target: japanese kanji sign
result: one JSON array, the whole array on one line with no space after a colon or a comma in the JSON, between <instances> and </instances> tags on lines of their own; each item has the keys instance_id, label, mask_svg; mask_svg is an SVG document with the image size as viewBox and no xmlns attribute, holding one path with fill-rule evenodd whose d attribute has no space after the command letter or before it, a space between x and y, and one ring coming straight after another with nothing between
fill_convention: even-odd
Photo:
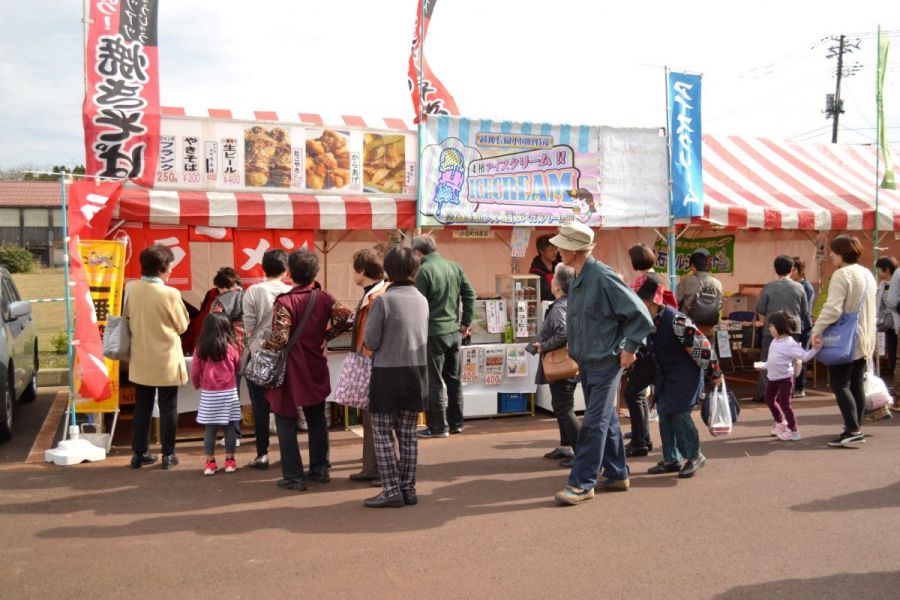
<instances>
[{"instance_id":1,"label":"japanese kanji sign","mask_svg":"<svg viewBox=\"0 0 900 600\"><path fill-rule=\"evenodd\" d=\"M152 187L156 174L160 152L157 23L158 0L90 0L89 31L87 41L86 77L88 83L83 105L87 174L112 179L130 179L146 187Z\"/></svg>"}]
</instances>

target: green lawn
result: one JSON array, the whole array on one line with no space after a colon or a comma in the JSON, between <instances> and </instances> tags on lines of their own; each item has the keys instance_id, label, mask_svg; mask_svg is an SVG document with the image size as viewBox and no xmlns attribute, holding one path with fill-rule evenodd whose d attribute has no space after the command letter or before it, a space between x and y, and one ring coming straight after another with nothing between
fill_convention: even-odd
<instances>
[{"instance_id":1,"label":"green lawn","mask_svg":"<svg viewBox=\"0 0 900 600\"><path fill-rule=\"evenodd\" d=\"M65 302L54 302L50 303L33 303L33 313L37 327L42 367L67 367L67 360L66 355L57 355L52 350L51 338L65 332L66 327ZM53 298L60 298L64 296L65 282L63 269L43 269L28 273L13 274L13 278L23 299L30 300Z\"/></svg>"}]
</instances>

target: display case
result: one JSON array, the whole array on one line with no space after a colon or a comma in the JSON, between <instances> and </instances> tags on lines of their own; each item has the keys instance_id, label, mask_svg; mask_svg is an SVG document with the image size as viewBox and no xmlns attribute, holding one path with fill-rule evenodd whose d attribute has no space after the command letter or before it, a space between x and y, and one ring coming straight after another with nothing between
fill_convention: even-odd
<instances>
[{"instance_id":1,"label":"display case","mask_svg":"<svg viewBox=\"0 0 900 600\"><path fill-rule=\"evenodd\" d=\"M537 336L540 325L540 277L536 275L496 275L496 290L499 296L506 301L507 317L512 327L513 341L530 341Z\"/></svg>"}]
</instances>

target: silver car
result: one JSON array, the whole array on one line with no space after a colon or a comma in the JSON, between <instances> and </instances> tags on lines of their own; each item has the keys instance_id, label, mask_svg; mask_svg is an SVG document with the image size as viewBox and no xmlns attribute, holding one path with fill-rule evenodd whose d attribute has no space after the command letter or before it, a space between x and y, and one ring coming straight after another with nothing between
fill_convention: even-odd
<instances>
[{"instance_id":1,"label":"silver car","mask_svg":"<svg viewBox=\"0 0 900 600\"><path fill-rule=\"evenodd\" d=\"M7 269L0 267L0 318L3 322L0 331L0 378L3 400L0 404L0 443L7 440L12 436L14 405L15 401L29 402L35 400L37 385L37 374L39 366L38 345L35 324L33 320L31 302L21 300L19 292Z\"/></svg>"}]
</instances>

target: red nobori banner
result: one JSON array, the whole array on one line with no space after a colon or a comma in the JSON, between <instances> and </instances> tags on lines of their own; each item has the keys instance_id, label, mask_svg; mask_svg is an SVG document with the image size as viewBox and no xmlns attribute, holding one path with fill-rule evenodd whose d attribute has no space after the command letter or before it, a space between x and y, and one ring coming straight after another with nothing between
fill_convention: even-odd
<instances>
[{"instance_id":1,"label":"red nobori banner","mask_svg":"<svg viewBox=\"0 0 900 600\"><path fill-rule=\"evenodd\" d=\"M160 122L158 73L157 22L158 0L90 0L89 32L86 53L86 74L88 85L83 105L87 174L114 179L128 178L145 187L153 187L159 156L159 130Z\"/></svg>"},{"instance_id":2,"label":"red nobori banner","mask_svg":"<svg viewBox=\"0 0 900 600\"><path fill-rule=\"evenodd\" d=\"M408 83L416 116L414 122L418 124L420 108L425 115L458 115L459 111L453 97L442 83L431 70L426 58L421 66L421 82L419 78L420 73L419 64L433 11L437 0L417 0L417 18L408 66ZM420 100L420 90L423 94Z\"/></svg>"}]
</instances>

